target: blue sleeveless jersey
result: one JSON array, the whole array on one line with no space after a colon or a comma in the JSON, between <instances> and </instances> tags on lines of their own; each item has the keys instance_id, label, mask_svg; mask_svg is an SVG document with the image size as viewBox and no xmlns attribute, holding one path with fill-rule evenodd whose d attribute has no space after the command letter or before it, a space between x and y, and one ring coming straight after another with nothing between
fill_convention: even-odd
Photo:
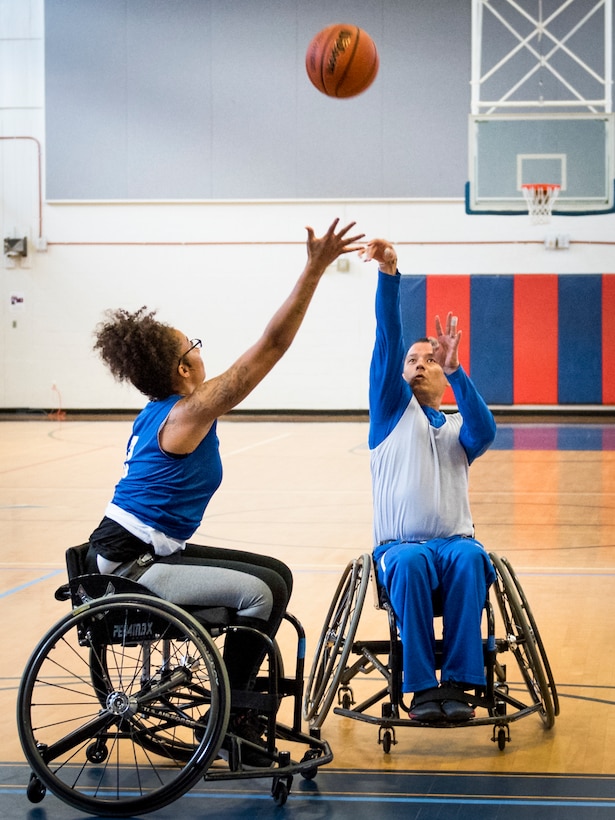
<instances>
[{"instance_id":1,"label":"blue sleeveless jersey","mask_svg":"<svg viewBox=\"0 0 615 820\"><path fill-rule=\"evenodd\" d=\"M185 456L168 455L160 447L158 437L161 427L173 407L183 397L174 395L166 400L149 402L137 417L128 443L123 475L116 486L112 502L144 523L175 539L188 540L200 525L206 507L222 481L222 468L215 422L195 451Z\"/></svg>"}]
</instances>

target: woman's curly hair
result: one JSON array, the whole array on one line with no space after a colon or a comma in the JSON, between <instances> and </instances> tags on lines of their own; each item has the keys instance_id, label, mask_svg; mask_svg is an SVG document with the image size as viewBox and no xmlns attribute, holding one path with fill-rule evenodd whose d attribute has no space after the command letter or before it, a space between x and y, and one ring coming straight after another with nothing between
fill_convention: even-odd
<instances>
[{"instance_id":1,"label":"woman's curly hair","mask_svg":"<svg viewBox=\"0 0 615 820\"><path fill-rule=\"evenodd\" d=\"M117 381L129 381L142 393L152 400L158 400L166 398L175 392L172 382L173 374L181 352L181 346L172 327L154 319L156 311L148 311L146 306L132 313L120 308L106 311L107 321L101 323L96 327L94 350L98 352Z\"/></svg>"}]
</instances>

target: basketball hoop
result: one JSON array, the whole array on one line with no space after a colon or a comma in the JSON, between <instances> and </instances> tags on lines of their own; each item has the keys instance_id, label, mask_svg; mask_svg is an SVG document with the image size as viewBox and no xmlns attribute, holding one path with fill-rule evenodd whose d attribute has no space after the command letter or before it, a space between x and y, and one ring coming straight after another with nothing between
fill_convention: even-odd
<instances>
[{"instance_id":1,"label":"basketball hoop","mask_svg":"<svg viewBox=\"0 0 615 820\"><path fill-rule=\"evenodd\" d=\"M528 212L534 224L543 224L549 222L552 214L553 204L559 193L560 189L560 184L540 183L529 183L521 186L525 200L528 206Z\"/></svg>"}]
</instances>

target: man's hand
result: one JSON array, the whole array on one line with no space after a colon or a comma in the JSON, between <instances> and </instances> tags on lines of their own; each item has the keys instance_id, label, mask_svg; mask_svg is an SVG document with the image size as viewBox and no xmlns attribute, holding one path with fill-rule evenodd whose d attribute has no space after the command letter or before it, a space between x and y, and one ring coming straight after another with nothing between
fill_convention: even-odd
<instances>
[{"instance_id":1,"label":"man's hand","mask_svg":"<svg viewBox=\"0 0 615 820\"><path fill-rule=\"evenodd\" d=\"M393 246L388 240L382 239L372 239L359 252L359 256L366 262L374 260L378 262L381 271L390 275L395 275L397 271L397 255Z\"/></svg>"},{"instance_id":2,"label":"man's hand","mask_svg":"<svg viewBox=\"0 0 615 820\"><path fill-rule=\"evenodd\" d=\"M458 369L459 365L458 352L458 348L462 334L462 332L457 330L458 317L449 312L446 321L446 330L443 329L439 316L435 316L436 335L436 339L432 340L434 347L434 354L439 364L447 375Z\"/></svg>"}]
</instances>

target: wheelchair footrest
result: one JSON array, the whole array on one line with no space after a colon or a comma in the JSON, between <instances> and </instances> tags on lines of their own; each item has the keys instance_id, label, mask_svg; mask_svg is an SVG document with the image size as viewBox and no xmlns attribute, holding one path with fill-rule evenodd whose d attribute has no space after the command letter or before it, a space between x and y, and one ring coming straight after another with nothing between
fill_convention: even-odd
<instances>
[{"instance_id":1,"label":"wheelchair footrest","mask_svg":"<svg viewBox=\"0 0 615 820\"><path fill-rule=\"evenodd\" d=\"M255 691L232 690L231 695L231 710L253 710L263 714L276 714L279 704L279 696L274 694L263 693Z\"/></svg>"}]
</instances>

